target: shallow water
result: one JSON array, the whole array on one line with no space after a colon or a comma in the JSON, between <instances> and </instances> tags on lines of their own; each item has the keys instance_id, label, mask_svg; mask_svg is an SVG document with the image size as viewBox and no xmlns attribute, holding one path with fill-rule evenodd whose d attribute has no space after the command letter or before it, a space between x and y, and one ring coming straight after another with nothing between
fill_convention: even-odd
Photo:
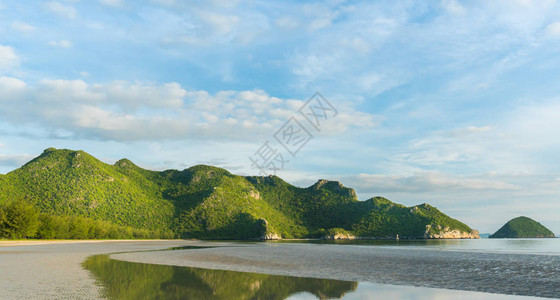
<instances>
[{"instance_id":1,"label":"shallow water","mask_svg":"<svg viewBox=\"0 0 560 300\"><path fill-rule=\"evenodd\" d=\"M253 273L215 270L128 262L110 259L108 255L97 255L90 258L84 262L83 266L94 274L99 281L105 288L105 296L111 299L284 299L292 295L304 293L320 298L341 298L347 293L357 290L358 282L259 274Z\"/></svg>"},{"instance_id":2,"label":"shallow water","mask_svg":"<svg viewBox=\"0 0 560 300\"><path fill-rule=\"evenodd\" d=\"M325 241L246 243L225 243L215 248L119 254L97 259L101 263L93 263L89 260L88 270L92 271L108 292L108 297L116 299L127 299L127 288L138 282L151 289L144 294L157 293L159 299L177 299L177 293L183 293L181 298L189 298L202 288L210 299L311 299L322 298L367 299L374 298L423 299L448 298L479 299L493 299L515 295L550 297L560 297L560 257L557 250L558 244L556 240L484 240L434 241L384 241L372 240L323 242ZM155 278L156 282L147 282L147 278ZM486 292L508 295L490 294Z\"/></svg>"},{"instance_id":3,"label":"shallow water","mask_svg":"<svg viewBox=\"0 0 560 300\"><path fill-rule=\"evenodd\" d=\"M112 259L107 255L97 255L89 258L82 264L85 268L94 274L98 281L104 288L104 296L110 299L286 299L297 300L320 299L435 299L443 298L466 299L512 299L511 295L502 295L474 292L390 285L369 283L359 283L355 281L347 281L286 276L185 267L129 262ZM513 296L514 299L535 299L530 297Z\"/></svg>"},{"instance_id":4,"label":"shallow water","mask_svg":"<svg viewBox=\"0 0 560 300\"><path fill-rule=\"evenodd\" d=\"M342 245L351 246L372 246L397 247L411 249L429 249L455 251L462 251L488 253L504 253L535 254L560 255L560 238L551 238L547 239L476 239L472 240L464 239L443 239L413 240L315 240L270 241L266 243L298 243Z\"/></svg>"}]
</instances>

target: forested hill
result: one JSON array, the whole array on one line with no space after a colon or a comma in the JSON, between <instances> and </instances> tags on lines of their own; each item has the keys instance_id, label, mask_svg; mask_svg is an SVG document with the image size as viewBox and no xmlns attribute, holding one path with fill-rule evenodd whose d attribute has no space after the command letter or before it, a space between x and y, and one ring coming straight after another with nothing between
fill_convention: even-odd
<instances>
[{"instance_id":1,"label":"forested hill","mask_svg":"<svg viewBox=\"0 0 560 300\"><path fill-rule=\"evenodd\" d=\"M18 169L0 177L0 234L6 237L73 238L171 237L225 239L332 237L347 237L351 236L393 238L397 235L401 238L478 238L478 232L427 204L406 207L378 196L365 201L358 201L354 190L334 181L322 180L307 188L296 187L275 176L261 177L246 177L234 175L223 169L204 165L197 165L182 171L170 170L159 172L142 169L125 158L110 166L82 151L60 150L49 148L39 156ZM30 215L38 221L25 230L14 227L18 215Z\"/></svg>"},{"instance_id":2,"label":"forested hill","mask_svg":"<svg viewBox=\"0 0 560 300\"><path fill-rule=\"evenodd\" d=\"M496 232L489 237L492 238L553 238L555 237L554 233L544 226L530 218L524 216L520 216L509 221Z\"/></svg>"}]
</instances>

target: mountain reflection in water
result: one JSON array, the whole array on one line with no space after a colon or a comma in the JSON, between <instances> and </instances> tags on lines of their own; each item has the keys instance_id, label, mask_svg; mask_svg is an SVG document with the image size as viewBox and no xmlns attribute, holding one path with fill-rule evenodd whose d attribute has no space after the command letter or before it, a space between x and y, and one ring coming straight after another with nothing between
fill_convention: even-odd
<instances>
[{"instance_id":1,"label":"mountain reflection in water","mask_svg":"<svg viewBox=\"0 0 560 300\"><path fill-rule=\"evenodd\" d=\"M128 262L111 259L108 255L97 255L89 258L83 263L83 267L91 272L104 288L104 295L110 299L284 299L297 293L308 292L315 295L320 299L341 298L347 293L357 290L358 282L285 276L218 270Z\"/></svg>"}]
</instances>

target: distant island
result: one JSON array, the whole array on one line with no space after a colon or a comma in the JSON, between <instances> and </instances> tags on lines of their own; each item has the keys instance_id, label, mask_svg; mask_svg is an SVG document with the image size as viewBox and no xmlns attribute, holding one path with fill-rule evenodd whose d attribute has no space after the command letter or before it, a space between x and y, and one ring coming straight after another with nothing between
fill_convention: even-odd
<instances>
[{"instance_id":1,"label":"distant island","mask_svg":"<svg viewBox=\"0 0 560 300\"><path fill-rule=\"evenodd\" d=\"M491 233L479 233L480 238L485 239L490 237L491 235Z\"/></svg>"},{"instance_id":2,"label":"distant island","mask_svg":"<svg viewBox=\"0 0 560 300\"><path fill-rule=\"evenodd\" d=\"M428 203L409 207L394 203L382 197L374 197L364 201L358 201L355 190L335 181L321 180L306 188L296 187L275 176L238 176L218 167L199 165L181 171L169 170L160 172L143 169L126 159L119 160L113 165L106 164L83 151L61 150L50 148L20 168L0 177L0 237L9 238L80 239L128 238L263 239L313 238L349 239L358 238L430 238L479 238L478 232L465 224L444 214Z\"/></svg>"},{"instance_id":3,"label":"distant island","mask_svg":"<svg viewBox=\"0 0 560 300\"><path fill-rule=\"evenodd\" d=\"M488 238L553 238L555 237L554 233L538 222L537 222L530 218L524 216L520 216L509 221L502 227Z\"/></svg>"}]
</instances>

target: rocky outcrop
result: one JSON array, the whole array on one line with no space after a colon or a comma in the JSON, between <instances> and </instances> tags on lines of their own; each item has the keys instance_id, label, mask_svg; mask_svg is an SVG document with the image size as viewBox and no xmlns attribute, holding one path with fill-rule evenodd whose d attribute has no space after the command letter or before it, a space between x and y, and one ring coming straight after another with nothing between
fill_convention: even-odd
<instances>
[{"instance_id":1,"label":"rocky outcrop","mask_svg":"<svg viewBox=\"0 0 560 300\"><path fill-rule=\"evenodd\" d=\"M431 225L426 225L426 230L423 238L430 239L480 239L479 232L480 231L474 230L470 232L461 231L456 229L451 230L449 227L443 227L439 225L433 228Z\"/></svg>"},{"instance_id":2,"label":"rocky outcrop","mask_svg":"<svg viewBox=\"0 0 560 300\"><path fill-rule=\"evenodd\" d=\"M282 238L282 237L275 233L271 233L264 235L260 237L260 240L281 240Z\"/></svg>"},{"instance_id":3,"label":"rocky outcrop","mask_svg":"<svg viewBox=\"0 0 560 300\"><path fill-rule=\"evenodd\" d=\"M249 196L249 197L259 200L261 199L260 193L256 190L250 190L248 194Z\"/></svg>"},{"instance_id":4,"label":"rocky outcrop","mask_svg":"<svg viewBox=\"0 0 560 300\"><path fill-rule=\"evenodd\" d=\"M324 239L331 240L351 240L356 239L356 237L352 235L340 234L337 234L333 235L328 235L324 237Z\"/></svg>"},{"instance_id":5,"label":"rocky outcrop","mask_svg":"<svg viewBox=\"0 0 560 300\"><path fill-rule=\"evenodd\" d=\"M261 240L279 240L283 238L275 232L270 225L266 219L262 218L260 218L257 222L258 226L260 226L261 230L261 236L258 238Z\"/></svg>"},{"instance_id":6,"label":"rocky outcrop","mask_svg":"<svg viewBox=\"0 0 560 300\"><path fill-rule=\"evenodd\" d=\"M337 181L329 181L331 180L319 179L315 184L310 187L311 188L315 190L323 189L327 189L340 195L346 197L350 198L354 200L357 200L357 195L354 189L346 187L341 183Z\"/></svg>"},{"instance_id":7,"label":"rocky outcrop","mask_svg":"<svg viewBox=\"0 0 560 300\"><path fill-rule=\"evenodd\" d=\"M323 238L329 240L345 240L356 239L356 237L347 231L343 229L339 228L331 228L333 229L329 229L327 233Z\"/></svg>"}]
</instances>

